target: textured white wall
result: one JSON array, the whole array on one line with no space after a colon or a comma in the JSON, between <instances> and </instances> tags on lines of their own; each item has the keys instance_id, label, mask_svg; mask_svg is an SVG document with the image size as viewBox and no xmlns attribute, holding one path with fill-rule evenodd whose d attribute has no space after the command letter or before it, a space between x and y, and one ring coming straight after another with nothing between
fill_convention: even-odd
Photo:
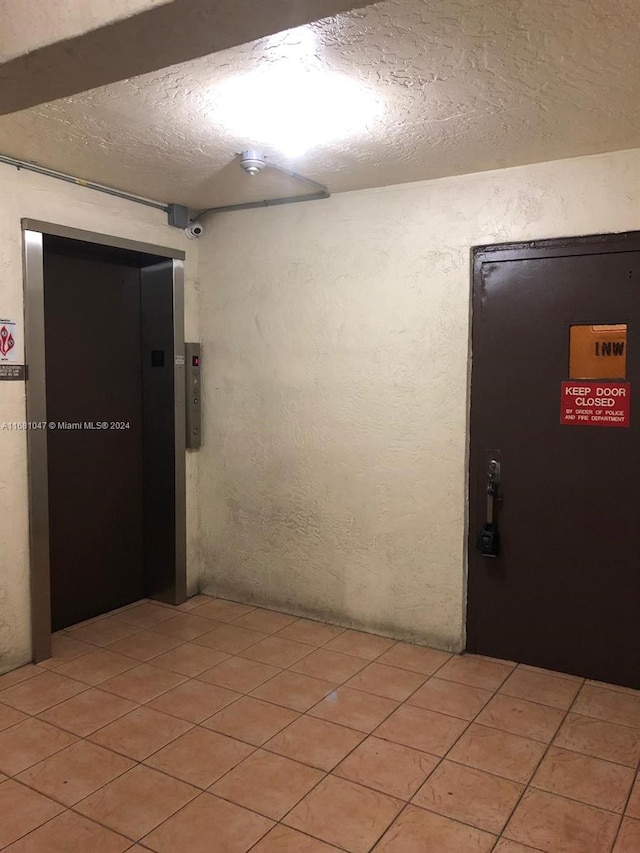
<instances>
[{"instance_id":1,"label":"textured white wall","mask_svg":"<svg viewBox=\"0 0 640 853\"><path fill-rule=\"evenodd\" d=\"M199 458L203 566L206 572L205 589L247 601L269 604L456 650L464 643L466 472L471 245L640 228L640 150L636 150L340 195L327 201L217 216L199 245L204 376L204 445Z\"/></svg>"},{"instance_id":2,"label":"textured white wall","mask_svg":"<svg viewBox=\"0 0 640 853\"><path fill-rule=\"evenodd\" d=\"M83 188L0 165L0 317L23 320L23 276L21 218L30 218L159 245L184 249L188 252L185 267L186 291L185 325L187 338L198 339L197 282L197 242L187 240L181 232L166 226L166 214ZM1 429L2 422L23 422L25 418L25 383L0 381L0 673L31 659L26 433ZM188 584L192 591L197 587L199 573L197 565L196 496L195 456L187 453Z\"/></svg>"}]
</instances>

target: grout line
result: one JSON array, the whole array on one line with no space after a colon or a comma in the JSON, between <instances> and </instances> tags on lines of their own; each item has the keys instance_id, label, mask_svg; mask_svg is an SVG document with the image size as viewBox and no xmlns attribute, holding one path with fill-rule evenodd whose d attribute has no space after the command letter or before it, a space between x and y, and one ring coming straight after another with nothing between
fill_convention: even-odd
<instances>
[{"instance_id":1,"label":"grout line","mask_svg":"<svg viewBox=\"0 0 640 853\"><path fill-rule=\"evenodd\" d=\"M50 823L57 818L65 814L66 811L70 810L65 806L63 811L62 811L48 819L41 824L24 833L17 838L13 839L7 846L8 847L12 846L22 839L38 831L43 827ZM12 781L18 781L12 778ZM32 790L29 786L25 786ZM17 784L23 784L22 782Z\"/></svg>"},{"instance_id":2,"label":"grout line","mask_svg":"<svg viewBox=\"0 0 640 853\"><path fill-rule=\"evenodd\" d=\"M547 745L539 760L536 764L520 796L511 810L504 824L499 837L505 837L504 833L512 819L514 814L519 807L527 791L531 790L531 783L548 754L551 747L554 742L558 732L560 731L572 706L575 701L575 696L570 706L565 710L555 733ZM579 691L576 694L577 697Z\"/></svg>"},{"instance_id":3,"label":"grout line","mask_svg":"<svg viewBox=\"0 0 640 853\"><path fill-rule=\"evenodd\" d=\"M297 673L291 668L301 661L305 659L315 651L321 650L335 638L332 637L319 646L317 645L312 646L311 644L307 644L297 640L292 640L289 642L295 642L302 645L309 645L310 647L309 652L297 661L284 668L279 672L275 675L272 676L265 681L253 688L249 692L239 691L231 691L238 693L238 698L234 700L228 705L221 709L219 709L211 715L198 723L193 723L191 720L187 721L182 718L178 717L167 712L161 712L180 720L180 721L184 723L190 725L186 732L184 732L171 739L168 743L164 744L156 750L144 758L140 760L134 759L130 756L123 753L119 753L117 750L110 747L105 747L101 744L97 744L93 741L89 740L89 738L110 725L118 721L123 719L130 714L134 713L135 710L138 710L143 707L147 707L148 704L161 696L164 695L174 689L175 689L175 686L168 689L157 696L143 702L138 702L134 700L129 699L128 701L132 701L136 702L137 707L128 712L120 717L118 717L114 720L113 720L108 723L89 733L85 736L79 736L72 732L69 732L61 727L49 722L45 720L41 720L41 718L37 715L45 712L51 708L57 707L56 706L72 699L76 696L79 696L91 689L105 689L101 686L105 683L103 682L97 685L89 684L91 685L86 685L78 679L74 678L71 676L67 676L62 673L58 673L69 679L83 685L85 689L80 691L73 696L63 700L59 703L56 703L48 708L44 709L34 714L31 714L27 712L21 711L18 709L13 709L18 711L27 715L27 719L32 718L30 719L35 719L45 723L53 726L68 735L70 735L76 738L75 743L77 743L81 740L84 740L93 745L103 747L101 748L107 749L112 752L119 755L124 755L124 757L133 762L133 766L128 769L134 769L135 767L140 765L144 767L150 767L144 763L155 754L156 754L182 736L188 732L193 730L196 726L200 727L201 725L203 729L207 731L213 731L218 734L222 736L231 738L231 739L243 744L244 745L252 748L252 750L247 758L252 755L258 750L263 750L267 752L271 751L266 748L269 741L270 740L280 734L284 731L291 725L295 724L302 716L308 716L313 719L319 719L308 713L313 709L322 702L323 702L326 697L324 697L317 702L305 711L301 713L299 710L295 709L288 708L288 706L283 706L279 705L275 702L272 702L268 700L263 699L259 697L252 696L253 691L268 683L283 673L281 672L287 672L291 671L294 675L304 675L305 677L321 681L325 679L318 679L314 676L309 676L303 673ZM294 713L299 714L293 722L288 724L281 729L269 738L265 743L260 746L256 746L255 744L250 744L245 741L243 741L230 735L228 735L222 732L216 732L213 730L208 729L201 724L205 723L208 720L215 716L222 711L230 707L238 701L244 697L258 699L261 701L265 701L269 704L271 704L277 707L281 707L286 708ZM424 679L421 684L417 686L413 692L403 700L401 701L393 699L389 700L396 703L396 707L392 710L389 713L381 722L377 724L373 731L369 732L363 732L358 729L354 729L350 726L345 725L342 723L333 724L339 725L343 727L358 733L360 735L362 735L362 739L354 746L352 750L351 750L338 762L336 764L331 770L327 771L321 768L313 767L317 770L323 774L322 778L318 780L317 784L300 798L279 821L275 821L275 825L280 825L287 826L284 824L282 824L282 820L295 808L297 807L302 800L306 797L320 784L327 779L327 777L331 776L334 778L343 778L341 777L337 777L334 775L337 768L356 750L370 737L380 736L376 734L377 729L384 723L386 719L403 705L407 704L409 701L415 694L420 689L432 679L430 678L436 677L440 671L452 658L452 656L450 656L437 667L428 675ZM551 739L547 744L545 750L542 755L539 761L538 761L534 770L529 778L529 782L525 784L523 783L516 783L523 785L523 790L521 795L518 799L516 803L510 812L508 817L505 822L503 826L503 831L508 825L515 811L520 804L522 798L531 787L531 781L535 776L541 764L547 756L549 751L554 744L558 734L563 725L566 720L569 713L571 713L574 706L584 687L586 682L583 680L579 688L570 705L566 710L560 709L555 708L555 710L563 711L563 715L554 735ZM433 775L440 766L443 760L452 760L447 757L454 748L457 743L460 739L469 729L472 724L475 723L478 717L483 711L488 703L490 702L492 698L498 695L507 695L509 694L498 693L505 682L515 669L515 668L507 675L506 675L501 684L492 691L487 691L492 693L492 697L483 705L473 718L472 720L468 720L457 717L452 714L444 714L444 716L449 716L453 719L466 723L465 727L458 737L451 745L448 749L444 756L434 756L430 753L427 753L422 750L415 750L417 751L430 756L438 759L436 766L433 769L428 775L425 780L425 782ZM211 791L211 787L213 786L223 779L229 773L233 772L237 767L243 763L247 759L241 759L243 760L237 763L234 768L232 768L220 777L219 779L212 783L212 785L207 788L200 788L199 786L195 786L191 783L187 782L183 779L179 779L178 777L174 776L170 773L165 772L167 771L158 770L155 768L148 768L151 769L156 770L156 772L159 772L184 784L190 785L191 787L196 788L197 792L188 803L192 803L194 799L198 797L205 792L209 793L213 796L219 796ZM401 799L396 797L392 797L393 796L384 792L378 791L378 789L372 788L364 784L360 783L352 783L354 784L358 784L367 789L367 790L371 790L383 795L388 796L393 798L404 804L398 814L391 822L387 828L385 829L380 837L388 831L389 827L393 825L398 818L403 814L406 809L408 805L413 805L418 808L424 808L416 804L411 802L411 800L405 801ZM333 688L334 691L340 688L340 687L344 687L349 686L349 681L356 677L359 673L369 665L378 661L380 657L381 657L393 648L398 643L393 643L391 646L383 651L373 659L364 659L365 661L363 667L356 673L351 676L345 681L339 684ZM40 761L36 761L33 765L29 765L29 767L23 768L16 774L8 777L14 780L28 788L31 788L31 786L27 785L23 782L17 780L16 776L33 766L49 759L55 756L61 754L59 753L67 749L76 744L72 744L70 746L63 747ZM171 670L164 670L171 673L175 675L180 675L184 680L179 684L185 684L190 680L194 680L199 681L198 676L214 668L220 664L215 664L214 667L210 667L197 675L193 676L187 676L182 673L176 673ZM94 794L102 788L119 778L126 773L130 771L126 770L121 774L119 774L111 780L104 785L92 792L84 798L79 803L75 804L76 806L81 802L82 802ZM607 812L611 814L616 814L619 819L617 834L619 833L622 822L624 815L624 809L622 814L618 814L617 812L612 812L607 809L602 809L602 807L596 806L590 806L593 808L597 808ZM180 640L177 646L172 649L166 651L172 651L181 647L182 645L195 643L197 646L197 638L192 639L188 640L181 638L175 638ZM143 661L133 658L129 658L135 662L129 670L125 670L125 673L137 665L148 664L154 659L152 658ZM296 623L293 622L278 631L271 634L266 635L266 637L262 638L251 645L254 645L259 642L263 639L267 639L269 637L277 637L281 630L286 630L286 628ZM624 727L624 728L628 728L635 731L635 728L630 726L624 726L624 724L616 723L612 723L608 720L601 720L597 717L590 717L590 715L581 715L591 719L595 719L608 723L615 725L620 725ZM591 804L586 804L579 800L573 800L572 798L557 794L555 794L552 792L546 792L563 799L565 799L571 802L576 802L585 805L589 806ZM424 676L424 673L419 673L414 670L410 670L402 667L397 667L393 664L384 664L390 666L403 671L410 672ZM533 700L528 699L524 700L519 697L509 697L511 698L515 698L521 701L530 701L534 704L539 705L543 707L549 708L553 708L553 706L545 705L542 703L538 703ZM159 824L155 828L149 831L152 832L160 826L167 820L168 820L188 805L187 803L185 806L183 806ZM350 689L354 690L361 693L365 695L378 696L378 695L365 690L361 690L360 688L350 687ZM447 818L463 825L473 826L474 829L486 832L489 830L483 830L478 827L474 826L471 824L466 824L462 821L458 820L454 818ZM32 675L20 682L17 682L16 685L11 685L10 687L17 686L22 683L25 683L31 679L31 678L36 677L42 673L33 673ZM627 806L632 793L635 782L635 774L634 779L630 788L625 804L625 810ZM355 658L362 661L363 659L355 655L351 655L348 653L335 651L334 654L343 654L347 657ZM253 660L251 659L242 657L242 653L248 649L245 649L240 652L229 656L236 657L243 660ZM72 660L76 660L92 652L86 652L78 656L67 661L63 660L58 666L59 666L66 662L71 662ZM133 631L129 636L133 637L137 633L143 630L152 630L153 626L149 626L149 628L138 628L138 630ZM247 808L245 805L240 807L245 808L249 811L259 815L262 817L266 817L265 815L261 815L259 812L255 812L253 809ZM588 685L596 688L605 690L607 689L606 685ZM104 650L109 650L108 645L112 645L110 643L106 646L97 646L93 651L98 650L96 649L100 648ZM463 682L458 682L454 681L451 683L456 683L465 686L474 688L474 685L468 685ZM16 723L4 730L8 730L12 728L17 725L20 725L21 722L26 722L26 720L23 720ZM64 808L68 810L75 811L75 807L67 807L64 803L60 803ZM114 614L108 613L110 614L104 614L103 617L99 617L91 621L99 621L100 618L105 618ZM504 729L500 729L492 726L489 727L493 728L498 731L502 731L508 734L514 734L505 731ZM47 793L43 795L48 797L53 801L57 803L59 802L54 797L50 797ZM503 835L498 835L495 844L497 845L500 839L504 837ZM53 668L51 669L43 668L43 673L48 671L55 672ZM495 777L500 778L507 778L505 777L499 776L499 774L490 773L489 775L497 776ZM570 750L579 754L587 755L587 753L583 753L577 750ZM129 606L130 607L138 606L141 602L136 602ZM190 612L188 610L187 612L181 611L182 615L190 615ZM290 760L298 761L296 759L292 759L287 756L281 756ZM153 657L157 657L167 652L161 652ZM306 766L314 767L312 765L306 765L301 761L297 762ZM133 841L132 845L136 843L143 843L143 838L139 842ZM242 616L235 617L236 620L241 618L247 614L242 614ZM232 622L225 623L225 625L231 625L235 620L230 621ZM343 629L342 633L347 630L357 630L355 629ZM113 831L118 832L117 830L113 830L111 827L105 827ZM248 612L252 612L259 608L254 608ZM439 711L431 711L434 713L438 713L443 714ZM2 693L0 693L0 701L2 701ZM378 697L383 699L387 699L390 697L386 697ZM419 706L414 706L410 705L409 707L415 707L419 709ZM304 620L307 617L297 617ZM527 737L522 735L514 735L521 737ZM482 770L481 772L485 772L489 773L489 771ZM453 681L450 679L442 679L448 681ZM629 765L617 765L622 766L629 767ZM538 789L534 788L533 790L545 790L543 789ZM377 839L374 844L378 843L379 839ZM332 624L330 623L320 623L318 624ZM611 763L618 764L618 762L609 762ZM425 809L425 811L432 811L429 809ZM228 655L229 655L229 652L223 652ZM128 697L119 697L122 698L128 699ZM271 611L277 613L281 611ZM433 812L436 814L441 814L438 812ZM94 821L94 822L99 824L99 821ZM218 687L218 685L213 685L211 686ZM284 637L280 639L289 639ZM107 690L106 692L110 693L112 692ZM633 771L634 768L628 768ZM220 799L225 799L224 797L220 797ZM273 818L267 818L273 821ZM302 834L306 835L308 834L303 832ZM91 645L95 645L96 644L88 643ZM227 688L218 688L221 689L229 689ZM418 790L422 787L423 782ZM260 841L257 841L256 844L260 843ZM119 694L111 694L116 696ZM458 764L460 762L452 762ZM39 790L38 793L43 794ZM368 633L366 632L358 632L361 633ZM105 679L106 682L110 679ZM569 681L569 678L564 680ZM324 721L327 722L334 722L332 721ZM410 748L415 749L415 746ZM83 642L89 642L84 640L83 640ZM116 640L112 642L119 642ZM373 636L379 636L377 635L370 635ZM202 683L208 683L206 682L199 682ZM422 709L425 710L431 710L429 709ZM609 760L607 759L600 759L603 760ZM467 765L460 765L463 766L469 766ZM213 600L217 600L214 597ZM206 618L205 616L200 618ZM250 630L249 628L244 630ZM480 689L486 689L485 687ZM392 743L396 743L393 740ZM539 743L541 741L535 741ZM65 812L61 812L62 815ZM35 828L39 830L39 827ZM615 844L615 838L614 840L614 846ZM235 803L239 806L240 804ZM310 837L315 837L313 836L307 836ZM315 619L311 621L316 621ZM239 625L235 627L240 627ZM335 627L340 627L339 625ZM220 651L219 649L215 651ZM474 769L479 769L478 767ZM36 788L32 790L37 790ZM232 800L228 802L233 802ZM31 831L36 831L35 829ZM268 832L272 830L267 830ZM260 663L259 661L256 663ZM7 689L11 688L4 688ZM47 823L48 821L44 822ZM572 712L575 713L575 711ZM92 820L94 819L90 818ZM123 834L119 833L121 835ZM264 838L264 836L261 837ZM127 609L129 608L124 608ZM214 630L216 629L211 629ZM157 632L160 633L162 632ZM251 647L246 647L249 648ZM117 676L112 676L115 677ZM176 685L179 686L181 685ZM14 706L9 706L12 707ZM156 709L151 709L154 710ZM636 770L637 772L637 767ZM349 781L351 780L346 780ZM125 837L127 836L122 836Z\"/></svg>"}]
</instances>

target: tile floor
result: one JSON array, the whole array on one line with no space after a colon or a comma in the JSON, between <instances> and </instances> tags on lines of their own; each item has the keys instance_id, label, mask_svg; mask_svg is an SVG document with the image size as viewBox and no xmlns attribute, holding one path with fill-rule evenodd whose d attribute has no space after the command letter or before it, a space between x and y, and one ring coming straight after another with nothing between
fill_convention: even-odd
<instances>
[{"instance_id":1,"label":"tile floor","mask_svg":"<svg viewBox=\"0 0 640 853\"><path fill-rule=\"evenodd\" d=\"M206 596L197 596L177 608L146 601L56 634L53 659L0 676L0 849L14 853L110 853L151 850L160 853L463 853L546 851L552 853L638 853L640 849L640 692L477 656L458 656Z\"/></svg>"}]
</instances>

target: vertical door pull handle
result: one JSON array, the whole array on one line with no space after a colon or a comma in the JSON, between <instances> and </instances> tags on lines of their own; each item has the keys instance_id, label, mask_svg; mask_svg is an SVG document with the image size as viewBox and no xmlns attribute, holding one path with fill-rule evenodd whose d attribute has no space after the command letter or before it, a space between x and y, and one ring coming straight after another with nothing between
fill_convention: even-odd
<instances>
[{"instance_id":1,"label":"vertical door pull handle","mask_svg":"<svg viewBox=\"0 0 640 853\"><path fill-rule=\"evenodd\" d=\"M493 458L488 463L486 492L487 496L486 513L486 522L478 537L477 548L484 557L497 557L500 549L500 540L498 528L495 519L495 502L500 500L501 462Z\"/></svg>"}]
</instances>

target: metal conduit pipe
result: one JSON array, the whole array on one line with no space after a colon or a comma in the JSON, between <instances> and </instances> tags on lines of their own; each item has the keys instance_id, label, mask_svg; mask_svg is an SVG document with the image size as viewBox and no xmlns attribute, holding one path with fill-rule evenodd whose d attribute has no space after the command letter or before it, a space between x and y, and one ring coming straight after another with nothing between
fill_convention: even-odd
<instances>
[{"instance_id":1,"label":"metal conduit pipe","mask_svg":"<svg viewBox=\"0 0 640 853\"><path fill-rule=\"evenodd\" d=\"M269 162L264 162L264 168L272 169L314 188L315 192L299 196L290 196L267 200L230 205L205 209L196 215L192 221L197 222L204 216L210 213L229 212L296 203L306 201L325 199L330 198L330 192L326 186L312 179Z\"/></svg>"},{"instance_id":2,"label":"metal conduit pipe","mask_svg":"<svg viewBox=\"0 0 640 853\"><path fill-rule=\"evenodd\" d=\"M155 201L117 189L79 178L39 165L0 154L0 162L14 167L19 170L26 170L122 199L163 211L169 215L170 209L179 206ZM265 163L265 167L279 172L285 175L308 185L313 188L314 192L299 196L289 196L255 202L243 203L209 208L201 211L191 221L196 222L209 213L229 212L296 203L306 201L325 199L330 197L330 192L326 186L312 179L271 163ZM181 208L186 216L186 208Z\"/></svg>"},{"instance_id":3,"label":"metal conduit pipe","mask_svg":"<svg viewBox=\"0 0 640 853\"><path fill-rule=\"evenodd\" d=\"M23 169L83 187L149 207L168 212L168 205L139 196L89 181L71 176L67 174L31 163L0 154L0 162L14 167L19 170Z\"/></svg>"}]
</instances>

